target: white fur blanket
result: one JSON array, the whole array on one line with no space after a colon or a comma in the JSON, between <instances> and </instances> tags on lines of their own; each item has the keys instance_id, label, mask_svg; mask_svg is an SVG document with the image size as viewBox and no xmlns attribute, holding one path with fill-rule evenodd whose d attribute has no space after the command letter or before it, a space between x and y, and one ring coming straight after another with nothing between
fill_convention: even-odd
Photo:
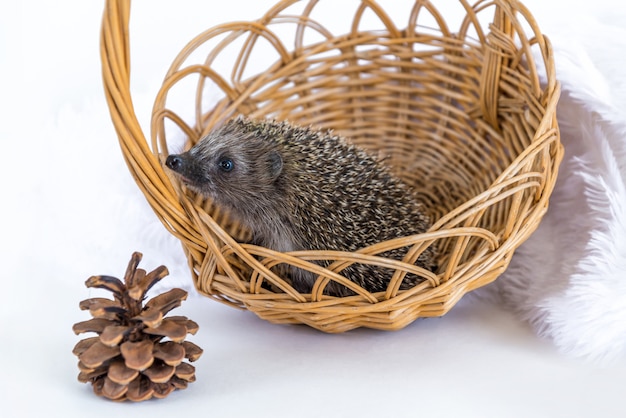
<instances>
[{"instance_id":1,"label":"white fur blanket","mask_svg":"<svg viewBox=\"0 0 626 418\"><path fill-rule=\"evenodd\" d=\"M539 335L550 338L563 352L603 363L626 355L626 72L621 61L625 50L626 20L614 15L612 24L608 13L604 21L581 17L580 21L573 20L550 36L555 47L557 74L564 90L558 108L558 118L566 153L548 212L536 232L517 251L508 270L501 278L480 292L489 292L516 312L520 318L531 323ZM583 32L571 29L584 23L587 29Z\"/></svg>"}]
</instances>

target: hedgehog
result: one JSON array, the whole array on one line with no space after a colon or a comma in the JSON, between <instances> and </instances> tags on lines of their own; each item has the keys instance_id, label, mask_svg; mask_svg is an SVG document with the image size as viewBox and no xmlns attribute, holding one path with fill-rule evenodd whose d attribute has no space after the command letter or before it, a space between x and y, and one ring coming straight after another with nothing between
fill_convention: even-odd
<instances>
[{"instance_id":1,"label":"hedgehog","mask_svg":"<svg viewBox=\"0 0 626 418\"><path fill-rule=\"evenodd\" d=\"M361 248L390 239L424 233L432 225L423 204L412 189L398 177L394 176L385 161L332 132L301 126L285 121L249 119L240 115L212 131L184 153L168 155L165 164L187 187L230 212L253 233L251 243L281 252L304 250L333 250L353 252ZM392 269L370 265L354 263L339 273L369 292L385 291L393 273ZM293 288L303 294L310 293L318 274L288 265L285 273ZM436 249L431 245L417 258L416 265L431 271L436 269ZM323 291L326 295L343 297L355 294L345 286L331 280ZM407 273L399 289L407 289L424 279L416 275ZM401 259L408 252L406 247L381 253L383 257ZM318 261L326 268L330 263Z\"/></svg>"}]
</instances>

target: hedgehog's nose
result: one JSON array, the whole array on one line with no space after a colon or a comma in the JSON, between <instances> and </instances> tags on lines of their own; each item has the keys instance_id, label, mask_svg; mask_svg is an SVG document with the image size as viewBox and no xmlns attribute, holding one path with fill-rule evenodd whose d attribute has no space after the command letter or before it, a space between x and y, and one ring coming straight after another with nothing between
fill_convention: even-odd
<instances>
[{"instance_id":1,"label":"hedgehog's nose","mask_svg":"<svg viewBox=\"0 0 626 418\"><path fill-rule=\"evenodd\" d=\"M165 163L167 167L171 169L176 172L180 171L182 167L184 162L183 159L180 155L173 154L168 156Z\"/></svg>"}]
</instances>

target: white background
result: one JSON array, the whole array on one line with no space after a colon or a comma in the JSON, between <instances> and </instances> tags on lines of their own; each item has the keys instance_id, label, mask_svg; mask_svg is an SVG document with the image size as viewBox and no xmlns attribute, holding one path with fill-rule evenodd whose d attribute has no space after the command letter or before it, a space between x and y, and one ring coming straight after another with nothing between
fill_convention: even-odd
<instances>
[{"instance_id":1,"label":"white background","mask_svg":"<svg viewBox=\"0 0 626 418\"><path fill-rule=\"evenodd\" d=\"M359 330L340 335L327 335L302 326L277 326L193 294L181 249L156 220L132 180L124 164L103 95L100 72L99 33L103 1L29 1L0 4L0 139L3 151L0 164L2 232L0 252L3 301L0 305L0 406L3 417L57 416L76 417L146 416L373 417L611 417L626 416L626 361L602 367L562 355L550 342L539 339L528 325L498 306L468 296L443 318L419 320L397 333ZM92 395L90 386L77 383L76 359L70 352L79 338L70 331L73 323L89 318L77 308L80 300L97 295L83 286L84 280L97 273L121 277L132 252L139 249L145 255L141 266L149 270L165 263L171 271L163 286L181 286L191 291L189 299L176 312L198 321L200 333L189 338L206 350L196 363L197 381L186 390L173 393L166 399L135 404L110 402ZM133 3L131 17L133 96L140 122L147 127L153 99L169 63L184 43L201 31L218 23L258 18L273 1L156 1L138 0ZM554 43L583 39L590 28L581 22L608 22L626 28L621 2L605 0L591 2L525 0L545 34L555 33ZM348 2L335 2L337 17ZM626 46L621 49L614 56L623 56Z\"/></svg>"}]
</instances>

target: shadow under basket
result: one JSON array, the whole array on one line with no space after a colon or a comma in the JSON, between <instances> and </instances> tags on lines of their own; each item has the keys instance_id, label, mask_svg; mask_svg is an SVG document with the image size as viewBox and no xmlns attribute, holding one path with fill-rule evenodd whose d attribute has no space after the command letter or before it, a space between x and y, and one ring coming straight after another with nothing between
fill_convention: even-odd
<instances>
[{"instance_id":1,"label":"shadow under basket","mask_svg":"<svg viewBox=\"0 0 626 418\"><path fill-rule=\"evenodd\" d=\"M198 292L235 307L244 308L273 323L302 323L326 332L340 332L359 327L398 330L420 317L442 316L466 293L493 281L506 269L516 248L535 230L546 210L562 156L556 113L559 91L550 44L526 8L517 0L490 0L471 4L463 0L394 2L393 14L374 1L352 1L354 13L338 17L331 0L279 2L257 21L228 23L209 29L192 40L173 61L154 104L149 143L134 114L130 92L129 1L108 0L103 18L101 52L106 95L124 157L133 176L164 226L182 242ZM272 118L331 130L386 158L395 173L420 192L435 222L427 233L382 242L355 252L317 251L279 252L246 243L250 233L227 214L181 187L164 169L163 162L175 137L187 141L176 149L188 148L215 127L240 114L256 118ZM340 272L352 263L368 263L389 268L390 283L386 292L370 293L361 289L354 296L332 297L323 293L329 281L345 281ZM413 288L399 291L400 283L422 251L430 245L439 247L438 271L422 273L424 280ZM300 294L271 269L281 263L308 269L319 275L311 294ZM409 247L405 260L386 259L378 254L397 247ZM331 266L323 269L315 260L328 260Z\"/></svg>"}]
</instances>

